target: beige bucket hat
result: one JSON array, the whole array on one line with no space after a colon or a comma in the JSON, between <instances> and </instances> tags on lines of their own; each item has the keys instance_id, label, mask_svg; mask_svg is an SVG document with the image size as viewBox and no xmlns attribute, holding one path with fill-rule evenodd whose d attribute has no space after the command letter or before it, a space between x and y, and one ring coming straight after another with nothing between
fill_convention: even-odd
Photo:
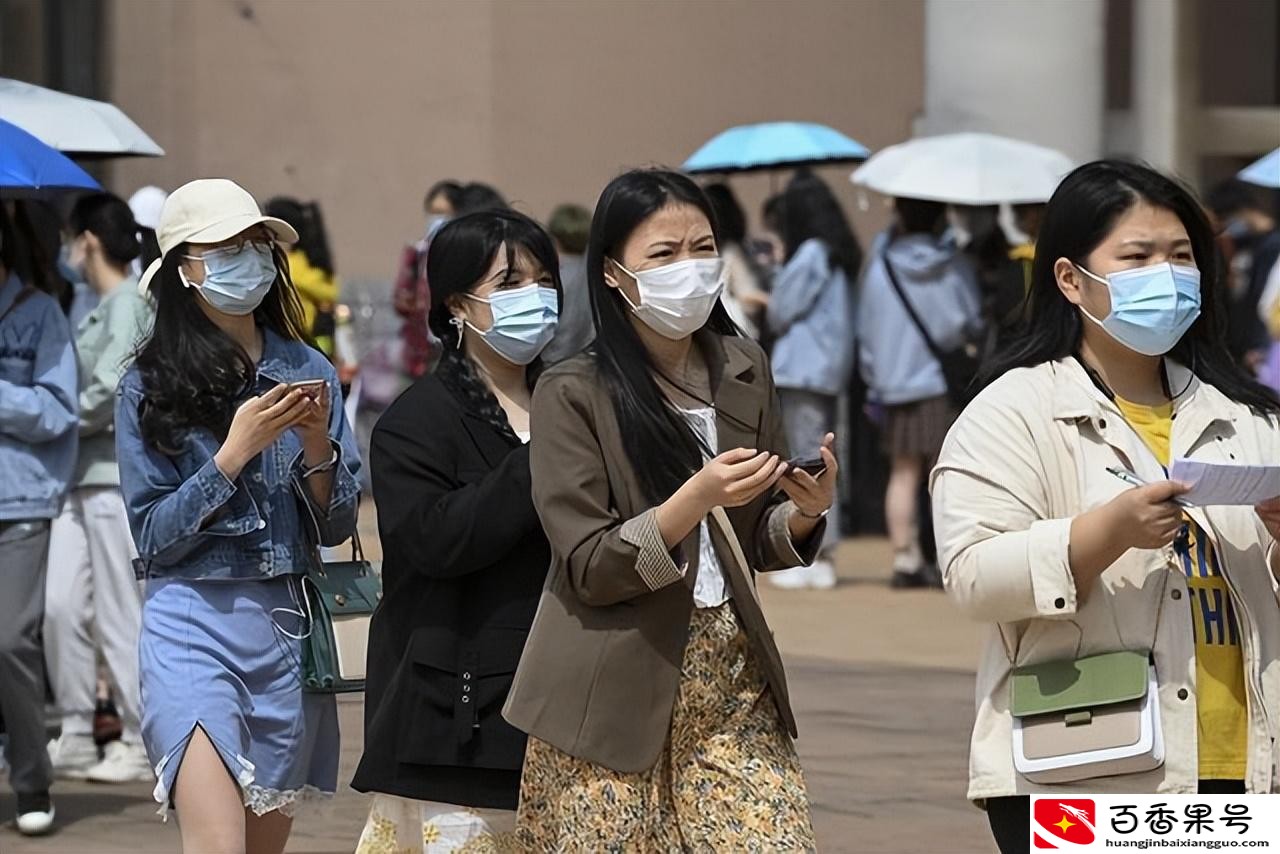
<instances>
[{"instance_id":1,"label":"beige bucket hat","mask_svg":"<svg viewBox=\"0 0 1280 854\"><path fill-rule=\"evenodd\" d=\"M280 219L264 215L252 195L230 179L212 178L192 181L180 187L170 194L161 209L156 230L161 257L152 263L143 273L139 283L139 291L146 295L152 279L171 250L186 243L215 243L227 240L255 225L265 224L279 240L290 243L298 242L298 235L292 226Z\"/></svg>"}]
</instances>

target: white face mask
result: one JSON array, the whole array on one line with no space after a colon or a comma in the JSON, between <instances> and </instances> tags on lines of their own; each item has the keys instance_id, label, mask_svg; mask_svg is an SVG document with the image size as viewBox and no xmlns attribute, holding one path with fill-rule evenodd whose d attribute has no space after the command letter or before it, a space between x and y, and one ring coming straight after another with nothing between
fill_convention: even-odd
<instances>
[{"instance_id":1,"label":"white face mask","mask_svg":"<svg viewBox=\"0 0 1280 854\"><path fill-rule=\"evenodd\" d=\"M640 303L636 306L619 287L619 292L638 318L660 335L672 340L679 340L687 337L705 325L723 289L724 264L720 257L687 260L640 272L632 272L616 261L613 262L636 281Z\"/></svg>"}]
</instances>

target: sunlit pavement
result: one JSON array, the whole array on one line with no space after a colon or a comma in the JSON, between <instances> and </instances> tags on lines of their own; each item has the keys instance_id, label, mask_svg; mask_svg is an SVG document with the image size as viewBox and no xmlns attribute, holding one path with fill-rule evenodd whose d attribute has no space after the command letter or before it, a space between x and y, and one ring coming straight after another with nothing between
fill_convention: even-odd
<instances>
[{"instance_id":1,"label":"sunlit pavement","mask_svg":"<svg viewBox=\"0 0 1280 854\"><path fill-rule=\"evenodd\" d=\"M968 731L972 721L973 666L976 661L981 628L960 616L941 593L929 591L894 592L887 587L889 551L882 540L864 539L844 542L836 560L841 583L832 591L780 591L761 581L761 597L787 661L790 685L802 735L798 743L809 787L820 850L834 852L992 852L984 816L964 799ZM177 823L158 818L149 785L111 786L59 782L54 791L61 832L45 839L23 839L7 824L0 832L0 854L146 854L178 851ZM329 804L300 810L288 850L300 854L351 854L367 809L366 797L345 787L359 756L362 708L358 695L340 700L344 750L339 793ZM0 798L0 817L11 818L15 804L6 784ZM364 514L365 543L377 543L371 513Z\"/></svg>"}]
</instances>

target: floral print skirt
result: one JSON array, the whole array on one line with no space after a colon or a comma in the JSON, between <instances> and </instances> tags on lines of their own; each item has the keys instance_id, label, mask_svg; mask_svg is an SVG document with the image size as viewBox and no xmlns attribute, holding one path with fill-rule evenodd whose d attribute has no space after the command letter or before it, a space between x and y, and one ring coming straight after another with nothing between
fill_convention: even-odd
<instances>
[{"instance_id":1,"label":"floral print skirt","mask_svg":"<svg viewBox=\"0 0 1280 854\"><path fill-rule=\"evenodd\" d=\"M379 793L374 799L366 824L356 849L356 854L497 854L515 850L511 832L514 824L514 813L502 810L479 809L442 803L419 801Z\"/></svg>"},{"instance_id":2,"label":"floral print skirt","mask_svg":"<svg viewBox=\"0 0 1280 854\"><path fill-rule=\"evenodd\" d=\"M715 608L694 610L667 744L654 768L642 773L623 774L569 755L530 737L523 772L515 838L523 850L538 852L590 851L595 852L750 852L813 851L815 846L804 779L793 743L785 728L730 602Z\"/></svg>"}]
</instances>

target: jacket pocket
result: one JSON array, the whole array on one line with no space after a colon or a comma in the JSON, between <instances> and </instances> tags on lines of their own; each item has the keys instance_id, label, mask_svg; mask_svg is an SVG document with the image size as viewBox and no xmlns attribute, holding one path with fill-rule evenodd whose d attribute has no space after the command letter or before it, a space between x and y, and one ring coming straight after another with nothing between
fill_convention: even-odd
<instances>
[{"instance_id":1,"label":"jacket pocket","mask_svg":"<svg viewBox=\"0 0 1280 854\"><path fill-rule=\"evenodd\" d=\"M402 670L403 690L400 704L401 720L397 749L402 761L413 764L459 764L478 730L493 723L505 726L500 717L500 710L510 690L527 632L517 629L489 631L470 641L459 642L450 628L430 627L415 630Z\"/></svg>"}]
</instances>

